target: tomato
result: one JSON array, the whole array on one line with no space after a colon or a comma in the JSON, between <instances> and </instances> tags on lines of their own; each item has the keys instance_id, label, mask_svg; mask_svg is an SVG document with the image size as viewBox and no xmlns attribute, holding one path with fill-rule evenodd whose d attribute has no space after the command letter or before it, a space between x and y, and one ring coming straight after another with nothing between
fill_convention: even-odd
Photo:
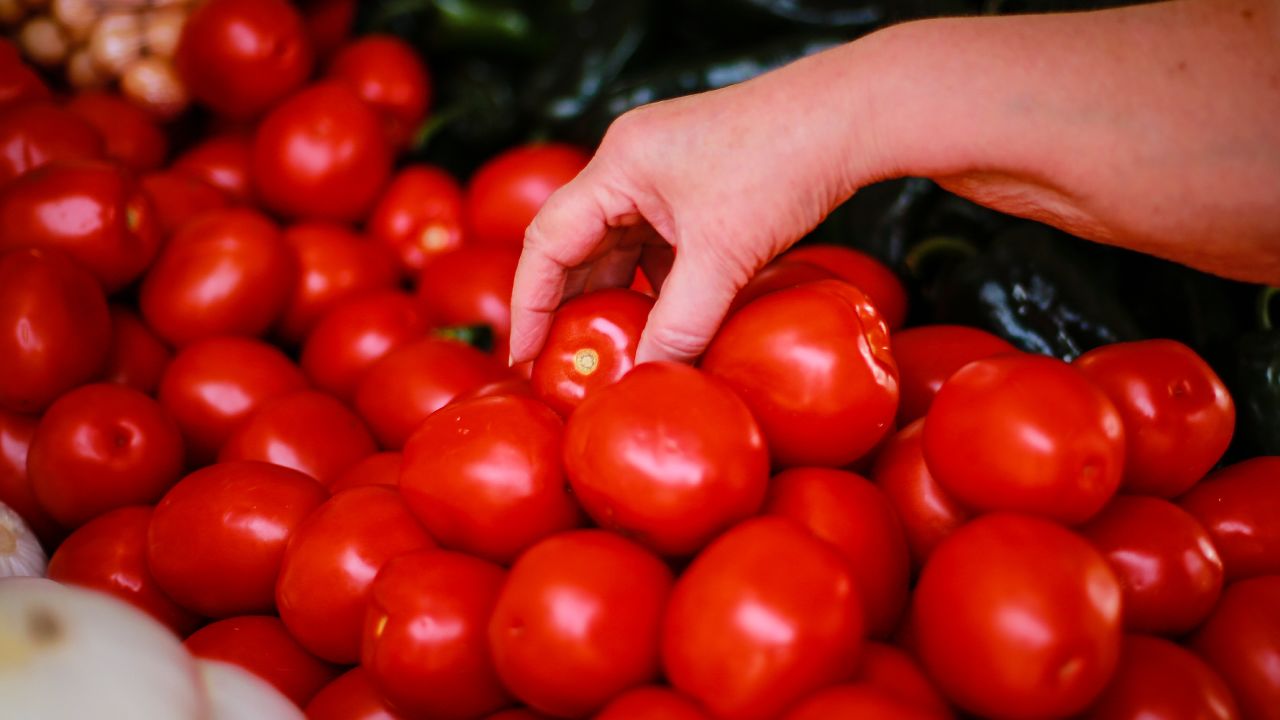
<instances>
[{"instance_id":1,"label":"tomato","mask_svg":"<svg viewBox=\"0 0 1280 720\"><path fill-rule=\"evenodd\" d=\"M497 676L486 643L487 624L507 574L499 566L457 552L423 551L403 555L387 562L373 582L364 626L361 663L375 687L379 688L392 705L410 716L437 718L442 720L474 718L510 705L510 699ZM423 632L421 628L448 628L441 632Z\"/></svg>"},{"instance_id":2,"label":"tomato","mask_svg":"<svg viewBox=\"0 0 1280 720\"><path fill-rule=\"evenodd\" d=\"M1280 675L1275 671L1280 662L1280 575L1266 575L1236 582L1227 587L1217 607L1191 640L1191 646L1224 680L1238 703L1241 717L1251 720L1275 720L1280 717Z\"/></svg>"},{"instance_id":3,"label":"tomato","mask_svg":"<svg viewBox=\"0 0 1280 720\"><path fill-rule=\"evenodd\" d=\"M550 716L530 710L526 708L518 708L499 712L486 716L485 720L551 720Z\"/></svg>"},{"instance_id":4,"label":"tomato","mask_svg":"<svg viewBox=\"0 0 1280 720\"><path fill-rule=\"evenodd\" d=\"M191 12L187 19L175 57L176 66L186 88L195 99L222 115L239 119L247 119L259 114L303 84L311 72L314 56L309 37L299 12L287 0L210 0Z\"/></svg>"},{"instance_id":5,"label":"tomato","mask_svg":"<svg viewBox=\"0 0 1280 720\"><path fill-rule=\"evenodd\" d=\"M555 143L537 143L512 148L490 159L474 173L467 188L464 207L468 237L476 244L517 250L522 249L525 231L543 204L552 193L577 176L590 159L589 154L574 146Z\"/></svg>"},{"instance_id":6,"label":"tomato","mask_svg":"<svg viewBox=\"0 0 1280 720\"><path fill-rule=\"evenodd\" d=\"M340 676L317 693L305 709L307 720L406 720L406 718L393 710L372 685L363 669L357 667Z\"/></svg>"},{"instance_id":7,"label":"tomato","mask_svg":"<svg viewBox=\"0 0 1280 720\"><path fill-rule=\"evenodd\" d=\"M536 399L530 381L522 377L509 377L479 387L455 398L454 402L461 402L485 397L508 396L508 395Z\"/></svg>"},{"instance_id":8,"label":"tomato","mask_svg":"<svg viewBox=\"0 0 1280 720\"><path fill-rule=\"evenodd\" d=\"M98 376L105 363L110 344L111 327L106 301L97 279L63 253L54 249L25 249L0 253L0 408L25 413L40 411L62 393Z\"/></svg>"},{"instance_id":9,"label":"tomato","mask_svg":"<svg viewBox=\"0 0 1280 720\"><path fill-rule=\"evenodd\" d=\"M163 236L167 238L193 217L207 211L226 208L229 204L228 198L221 190L198 178L175 170L166 170L145 175L141 179L142 188L150 200Z\"/></svg>"},{"instance_id":10,"label":"tomato","mask_svg":"<svg viewBox=\"0 0 1280 720\"><path fill-rule=\"evenodd\" d=\"M543 349L533 363L531 379L536 395L563 416L567 416L589 395L618 381L634 367L636 347L654 303L652 298L637 292L621 288L601 290L572 298L557 310Z\"/></svg>"},{"instance_id":11,"label":"tomato","mask_svg":"<svg viewBox=\"0 0 1280 720\"><path fill-rule=\"evenodd\" d=\"M1031 516L993 513L972 521L941 542L925 566L915 590L916 638L922 663L947 698L971 713L988 717L1013 718L1064 717L1085 709L1103 689L1115 668L1121 644L1121 587L1103 557L1082 538L1051 522Z\"/></svg>"},{"instance_id":12,"label":"tomato","mask_svg":"<svg viewBox=\"0 0 1280 720\"><path fill-rule=\"evenodd\" d=\"M1127 631L1177 636L1194 629L1206 618L1218 600L1223 584L1223 564L1204 527L1187 512L1167 501L1142 496L1120 496L1078 531L1106 557L1122 586L1124 624Z\"/></svg>"},{"instance_id":13,"label":"tomato","mask_svg":"<svg viewBox=\"0 0 1280 720\"><path fill-rule=\"evenodd\" d=\"M327 57L337 50L350 36L356 14L357 0L308 0L304 5L304 20L313 46L318 56L322 58Z\"/></svg>"},{"instance_id":14,"label":"tomato","mask_svg":"<svg viewBox=\"0 0 1280 720\"><path fill-rule=\"evenodd\" d=\"M152 115L145 110L116 94L103 91L86 91L75 94L67 103L66 108L82 118L97 130L105 144L104 155L138 172L158 169L162 166L168 152L168 139Z\"/></svg>"},{"instance_id":15,"label":"tomato","mask_svg":"<svg viewBox=\"0 0 1280 720\"><path fill-rule=\"evenodd\" d=\"M784 261L803 262L822 268L861 290L867 297L891 330L902 328L907 312L907 299L905 289L896 274L881 262L867 254L847 247L825 244L816 244L793 249L781 257Z\"/></svg>"},{"instance_id":16,"label":"tomato","mask_svg":"<svg viewBox=\"0 0 1280 720\"><path fill-rule=\"evenodd\" d=\"M423 420L461 394L506 376L508 370L489 356L467 345L449 340L427 337L403 345L382 358L365 373L356 390L354 401L356 409L369 426L384 449L399 450Z\"/></svg>"},{"instance_id":17,"label":"tomato","mask_svg":"<svg viewBox=\"0 0 1280 720\"><path fill-rule=\"evenodd\" d=\"M767 265L755 274L752 278L736 295L725 317L735 315L740 309L758 298L776 291L819 280L835 278L835 275L819 267L808 263L779 260Z\"/></svg>"},{"instance_id":18,"label":"tomato","mask_svg":"<svg viewBox=\"0 0 1280 720\"><path fill-rule=\"evenodd\" d=\"M340 670L306 652L288 633L283 623L276 616L246 615L217 621L200 629L185 640L184 645L195 657L231 663L240 666L268 682L297 705L304 706L326 685L338 676Z\"/></svg>"},{"instance_id":19,"label":"tomato","mask_svg":"<svg viewBox=\"0 0 1280 720\"><path fill-rule=\"evenodd\" d=\"M509 354L510 312L511 293L520 252L503 248L481 248L465 246L454 251L436 256L418 276L417 296L430 322L437 326L487 325L492 329L495 341L494 354L505 361Z\"/></svg>"},{"instance_id":20,"label":"tomato","mask_svg":"<svg viewBox=\"0 0 1280 720\"><path fill-rule=\"evenodd\" d=\"M420 270L436 257L459 248L463 242L462 210L463 202L462 190L457 180L445 170L434 166L418 164L404 167L392 179L370 213L367 229L372 236L395 251L403 270L412 273Z\"/></svg>"},{"instance_id":21,"label":"tomato","mask_svg":"<svg viewBox=\"0 0 1280 720\"><path fill-rule=\"evenodd\" d=\"M372 292L342 301L320 319L302 345L301 365L308 378L318 387L347 402L354 399L358 384L370 367L396 349L424 336L429 327L415 300L403 292L387 290Z\"/></svg>"},{"instance_id":22,"label":"tomato","mask_svg":"<svg viewBox=\"0 0 1280 720\"><path fill-rule=\"evenodd\" d=\"M809 696L784 715L782 720L829 720L833 718L857 718L861 720L938 720L949 716L931 711L870 684L844 684L829 687Z\"/></svg>"},{"instance_id":23,"label":"tomato","mask_svg":"<svg viewBox=\"0 0 1280 720\"><path fill-rule=\"evenodd\" d=\"M632 689L615 697L608 705L595 716L593 720L710 720L710 716L703 711L695 701L679 693L667 688L655 686L645 686Z\"/></svg>"},{"instance_id":24,"label":"tomato","mask_svg":"<svg viewBox=\"0 0 1280 720\"><path fill-rule=\"evenodd\" d=\"M47 577L60 583L85 587L107 593L147 613L180 636L185 636L199 626L201 617L179 606L161 590L146 565L146 538L153 511L151 507L137 506L120 508L99 516L80 527L64 540L50 559Z\"/></svg>"},{"instance_id":25,"label":"tomato","mask_svg":"<svg viewBox=\"0 0 1280 720\"><path fill-rule=\"evenodd\" d=\"M296 257L298 273L293 292L279 324L278 331L286 341L293 343L302 341L324 314L345 299L372 290L393 288L398 280L395 259L385 247L360 236L340 225L320 222L297 224L285 230L283 238Z\"/></svg>"},{"instance_id":26,"label":"tomato","mask_svg":"<svg viewBox=\"0 0 1280 720\"><path fill-rule=\"evenodd\" d=\"M1235 720L1241 717L1231 693L1216 672L1190 651L1165 639L1140 635L1125 635L1119 663L1111 682L1087 713L1089 720L1180 720L1187 717L1202 720Z\"/></svg>"},{"instance_id":27,"label":"tomato","mask_svg":"<svg viewBox=\"0 0 1280 720\"><path fill-rule=\"evenodd\" d=\"M926 418L923 433L924 456L935 479L957 502L979 511L1014 511L1041 515L1069 524L1083 522L1098 512L1116 492L1123 471L1126 437L1119 413L1106 395L1073 366L1049 357L1020 354L991 357L973 362L954 374L941 388Z\"/></svg>"},{"instance_id":28,"label":"tomato","mask_svg":"<svg viewBox=\"0 0 1280 720\"><path fill-rule=\"evenodd\" d=\"M357 487L332 496L298 527L283 558L275 595L281 618L291 633L306 649L326 660L345 664L358 663L366 603L374 577L387 561L406 552L434 547L434 543L394 489L382 487Z\"/></svg>"},{"instance_id":29,"label":"tomato","mask_svg":"<svg viewBox=\"0 0 1280 720\"><path fill-rule=\"evenodd\" d=\"M172 162L171 170L200 180L223 192L227 197L242 203L251 203L254 199L250 171L252 151L252 136L242 132L231 132L207 138L187 150Z\"/></svg>"},{"instance_id":30,"label":"tomato","mask_svg":"<svg viewBox=\"0 0 1280 720\"><path fill-rule=\"evenodd\" d=\"M364 218L377 199L392 170L393 151L384 134L378 116L347 85L328 81L310 86L281 103L265 117L258 127L252 149L252 165L256 191L267 207L288 217L358 222Z\"/></svg>"},{"instance_id":31,"label":"tomato","mask_svg":"<svg viewBox=\"0 0 1280 720\"><path fill-rule=\"evenodd\" d=\"M905 651L897 647L876 642L869 642L864 645L856 674L849 680L855 683L865 683L885 692L893 697L944 717L951 717L950 707L914 659Z\"/></svg>"},{"instance_id":32,"label":"tomato","mask_svg":"<svg viewBox=\"0 0 1280 720\"><path fill-rule=\"evenodd\" d=\"M298 263L276 226L263 215L250 209L232 208L208 212L186 224L173 236L140 286L140 308L149 325L165 340L178 346L216 335L260 336L266 332L282 314L292 295Z\"/></svg>"},{"instance_id":33,"label":"tomato","mask_svg":"<svg viewBox=\"0 0 1280 720\"><path fill-rule=\"evenodd\" d=\"M347 83L381 118L388 141L395 148L408 148L415 133L426 118L431 95L431 83L427 68L418 52L411 45L392 35L365 35L347 45L334 55L327 72L327 78Z\"/></svg>"},{"instance_id":34,"label":"tomato","mask_svg":"<svg viewBox=\"0 0 1280 720\"><path fill-rule=\"evenodd\" d=\"M854 473L822 468L796 468L779 473L770 483L765 513L789 518L831 544L847 559L856 581L868 635L883 638L892 634L906 605L910 575L910 558L902 525L885 494L869 481Z\"/></svg>"},{"instance_id":35,"label":"tomato","mask_svg":"<svg viewBox=\"0 0 1280 720\"><path fill-rule=\"evenodd\" d=\"M774 465L784 467L804 465L845 466L869 452L892 427L898 399L897 370L889 350L888 328L865 296L855 288L841 281L827 280L781 290L756 300L724 323L702 359L702 368L727 382L745 400L762 427Z\"/></svg>"},{"instance_id":36,"label":"tomato","mask_svg":"<svg viewBox=\"0 0 1280 720\"><path fill-rule=\"evenodd\" d=\"M0 39L0 106L7 106L31 99L47 99L52 95L36 72L24 62L17 48L8 39Z\"/></svg>"},{"instance_id":37,"label":"tomato","mask_svg":"<svg viewBox=\"0 0 1280 720\"><path fill-rule=\"evenodd\" d=\"M161 588L180 605L204 615L217 618L273 611L276 581L288 541L308 516L326 500L327 492L306 474L254 460L214 464L189 474L175 485L157 505L148 532L147 563Z\"/></svg>"},{"instance_id":38,"label":"tomato","mask_svg":"<svg viewBox=\"0 0 1280 720\"><path fill-rule=\"evenodd\" d=\"M1227 583L1255 576L1280 574L1280 483L1280 457L1257 457L1218 470L1180 499L1179 504L1204 526L1221 558Z\"/></svg>"},{"instance_id":39,"label":"tomato","mask_svg":"<svg viewBox=\"0 0 1280 720\"><path fill-rule=\"evenodd\" d=\"M98 278L107 293L115 292L139 276L152 262L160 248L160 232L150 201L132 175L116 165L100 162L76 162L62 161L45 165L10 183L0 195L0 221L5 229L0 242L0 250L23 247L57 247L64 250Z\"/></svg>"},{"instance_id":40,"label":"tomato","mask_svg":"<svg viewBox=\"0 0 1280 720\"><path fill-rule=\"evenodd\" d=\"M128 505L155 503L182 475L184 455L182 437L177 425L160 404L140 391L110 383L84 385L59 397L44 414L29 447L28 468L31 484L41 506L62 525L72 529L103 513Z\"/></svg>"},{"instance_id":41,"label":"tomato","mask_svg":"<svg viewBox=\"0 0 1280 720\"><path fill-rule=\"evenodd\" d=\"M76 161L102 158L105 154L104 139L95 127L79 115L48 100L35 100L7 105L0 109L0 186L30 171L54 161Z\"/></svg>"},{"instance_id":42,"label":"tomato","mask_svg":"<svg viewBox=\"0 0 1280 720\"><path fill-rule=\"evenodd\" d=\"M1001 354L1018 352L1016 348L1000 338L980 329L955 325L928 325L895 332L891 338L893 354L899 370L900 400L897 417L898 425L904 427L915 420L924 417L941 387L954 373L972 361Z\"/></svg>"},{"instance_id":43,"label":"tomato","mask_svg":"<svg viewBox=\"0 0 1280 720\"><path fill-rule=\"evenodd\" d=\"M330 491L335 494L346 489L371 485L398 488L402 462L402 453L389 451L369 455L345 470L329 487Z\"/></svg>"},{"instance_id":44,"label":"tomato","mask_svg":"<svg viewBox=\"0 0 1280 720\"><path fill-rule=\"evenodd\" d=\"M132 310L120 305L111 305L110 310L112 339L103 377L107 381L127 386L144 393L153 394L158 386L160 379L172 358L172 352Z\"/></svg>"},{"instance_id":45,"label":"tomato","mask_svg":"<svg viewBox=\"0 0 1280 720\"><path fill-rule=\"evenodd\" d=\"M37 502L27 471L27 460L30 444L39 419L0 409L0 501L18 514L38 537L45 548L55 547L65 533Z\"/></svg>"},{"instance_id":46,"label":"tomato","mask_svg":"<svg viewBox=\"0 0 1280 720\"><path fill-rule=\"evenodd\" d=\"M177 422L182 431L189 458L193 463L201 464L212 459L238 424L269 400L306 387L307 383L300 370L282 352L262 342L246 338L220 337L195 342L178 352L162 377L157 395L160 402Z\"/></svg>"}]
</instances>

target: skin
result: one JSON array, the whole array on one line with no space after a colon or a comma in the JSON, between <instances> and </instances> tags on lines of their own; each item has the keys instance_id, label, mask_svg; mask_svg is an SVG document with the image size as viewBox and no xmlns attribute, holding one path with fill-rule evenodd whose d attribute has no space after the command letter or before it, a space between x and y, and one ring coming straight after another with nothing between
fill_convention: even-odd
<instances>
[{"instance_id":1,"label":"skin","mask_svg":"<svg viewBox=\"0 0 1280 720\"><path fill-rule=\"evenodd\" d=\"M618 118L585 171L550 198L528 229L513 296L512 361L535 358L558 304L588 288L628 285L638 262L663 288L637 352L637 361L694 359L713 336L737 289L861 186L902 175L927 177L979 204L1053 225L1087 239L1143 251L1224 276L1252 282L1280 282L1280 160L1280 133L1273 119L1280 111L1280 3L1275 0L1184 0L1089 13L929 20L898 25L725 89L645 106Z\"/></svg>"}]
</instances>

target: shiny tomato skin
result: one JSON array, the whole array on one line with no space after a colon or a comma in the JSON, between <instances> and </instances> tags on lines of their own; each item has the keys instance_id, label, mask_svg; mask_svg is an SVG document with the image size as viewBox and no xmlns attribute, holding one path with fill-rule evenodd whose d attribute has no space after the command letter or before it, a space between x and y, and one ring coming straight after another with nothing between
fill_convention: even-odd
<instances>
[{"instance_id":1,"label":"shiny tomato skin","mask_svg":"<svg viewBox=\"0 0 1280 720\"><path fill-rule=\"evenodd\" d=\"M1225 467L1211 475L1180 499L1178 503L1204 526L1221 558L1227 583L1260 575L1280 575L1280 513L1280 457L1256 457Z\"/></svg>"},{"instance_id":2,"label":"shiny tomato skin","mask_svg":"<svg viewBox=\"0 0 1280 720\"><path fill-rule=\"evenodd\" d=\"M507 707L512 702L497 676L486 644L487 625L507 575L498 565L460 553L428 550L402 555L386 563L372 584L364 627L361 662L374 686L398 709L408 715L448 720L473 718ZM422 627L450 628L446 633L423 633Z\"/></svg>"},{"instance_id":3,"label":"shiny tomato skin","mask_svg":"<svg viewBox=\"0 0 1280 720\"><path fill-rule=\"evenodd\" d=\"M201 618L196 614L184 609L162 592L146 565L146 540L153 509L147 505L120 508L101 515L78 528L61 543L50 559L47 577L60 583L85 587L107 593L144 611L183 638L201 625Z\"/></svg>"},{"instance_id":4,"label":"shiny tomato skin","mask_svg":"<svg viewBox=\"0 0 1280 720\"><path fill-rule=\"evenodd\" d=\"M1041 515L1069 524L1083 522L1098 512L1115 493L1122 475L1125 455L1125 434L1119 413L1108 397L1077 369L1052 357L1018 354L991 357L972 362L953 375L941 388L925 420L923 435L924 455L933 477L956 501L977 511L1008 511Z\"/></svg>"},{"instance_id":5,"label":"shiny tomato skin","mask_svg":"<svg viewBox=\"0 0 1280 720\"><path fill-rule=\"evenodd\" d=\"M898 401L897 369L889 348L888 328L864 294L842 281L822 280L783 290L761 297L730 318L722 327L704 355L700 366L729 384L747 403L763 430L774 466L846 466L866 454L891 430Z\"/></svg>"},{"instance_id":6,"label":"shiny tomato skin","mask_svg":"<svg viewBox=\"0 0 1280 720\"><path fill-rule=\"evenodd\" d=\"M106 381L127 386L147 394L154 394L162 376L173 356L172 352L141 319L135 312L122 305L111 305L110 312L112 331L112 340L103 377Z\"/></svg>"},{"instance_id":7,"label":"shiny tomato skin","mask_svg":"<svg viewBox=\"0 0 1280 720\"><path fill-rule=\"evenodd\" d=\"M300 362L303 370L312 383L348 403L354 399L358 384L370 367L399 347L421 338L427 333L429 326L417 303L407 293L391 290L382 290L343 300L321 318L303 343Z\"/></svg>"},{"instance_id":8,"label":"shiny tomato skin","mask_svg":"<svg viewBox=\"0 0 1280 720\"><path fill-rule=\"evenodd\" d=\"M461 247L464 241L463 220L463 194L459 182L444 169L424 164L415 164L403 168L395 174L370 213L367 230L372 237L395 251L402 269L407 274L417 273L436 257Z\"/></svg>"},{"instance_id":9,"label":"shiny tomato skin","mask_svg":"<svg viewBox=\"0 0 1280 720\"><path fill-rule=\"evenodd\" d=\"M340 48L351 34L356 14L357 0L309 0L304 3L304 20L313 46L318 57L327 58Z\"/></svg>"},{"instance_id":10,"label":"shiny tomato skin","mask_svg":"<svg viewBox=\"0 0 1280 720\"><path fill-rule=\"evenodd\" d=\"M86 121L96 129L105 143L105 156L121 163L135 172L143 172L160 168L163 164L168 152L168 138L152 115L145 110L114 93L90 90L78 93L69 100L65 107Z\"/></svg>"},{"instance_id":11,"label":"shiny tomato skin","mask_svg":"<svg viewBox=\"0 0 1280 720\"><path fill-rule=\"evenodd\" d=\"M488 628L489 646L498 674L509 691L530 706L552 715L575 717L593 713L621 691L656 680L659 670L659 628L672 584L672 573L661 561L640 546L617 535L599 530L579 530L551 536L531 548L515 562L501 591Z\"/></svg>"},{"instance_id":12,"label":"shiny tomato skin","mask_svg":"<svg viewBox=\"0 0 1280 720\"><path fill-rule=\"evenodd\" d=\"M265 117L258 127L252 147L252 168L256 192L266 206L279 214L294 218L355 222L364 219L391 174L393 156L392 149L385 137L378 116L345 84L328 81L309 86L282 102Z\"/></svg>"},{"instance_id":13,"label":"shiny tomato skin","mask_svg":"<svg viewBox=\"0 0 1280 720\"><path fill-rule=\"evenodd\" d=\"M245 132L230 132L210 137L190 148L174 160L171 170L203 181L224 193L226 197L241 203L252 203L254 199L251 177L252 137Z\"/></svg>"},{"instance_id":14,"label":"shiny tomato skin","mask_svg":"<svg viewBox=\"0 0 1280 720\"><path fill-rule=\"evenodd\" d=\"M924 417L944 382L957 371L972 361L1000 354L1017 352L1016 348L997 336L980 329L956 325L928 325L898 331L891 336L893 353L899 369L900 401L897 418L899 427L904 427L917 419Z\"/></svg>"},{"instance_id":15,"label":"shiny tomato skin","mask_svg":"<svg viewBox=\"0 0 1280 720\"><path fill-rule=\"evenodd\" d=\"M63 393L98 376L105 364L109 350L111 330L107 304L100 285L93 276L60 250L46 248L0 252L0 408L23 413L39 412Z\"/></svg>"},{"instance_id":16,"label":"shiny tomato skin","mask_svg":"<svg viewBox=\"0 0 1280 720\"><path fill-rule=\"evenodd\" d=\"M363 669L357 667L348 671L321 689L305 707L305 713L308 720L408 720L407 716L396 713L372 685Z\"/></svg>"},{"instance_id":17,"label":"shiny tomato skin","mask_svg":"<svg viewBox=\"0 0 1280 720\"><path fill-rule=\"evenodd\" d=\"M584 518L567 486L561 455L563 424L553 411L534 399L515 396L499 396L450 404L423 420L405 446L399 486L406 503L443 547L462 551L497 563L510 564L523 551L545 537L580 526Z\"/></svg>"},{"instance_id":18,"label":"shiny tomato skin","mask_svg":"<svg viewBox=\"0 0 1280 720\"><path fill-rule=\"evenodd\" d=\"M148 533L147 562L160 587L180 605L206 616L217 618L274 611L276 582L288 541L310 514L324 502L328 493L305 473L252 460L209 465L186 476L157 504Z\"/></svg>"},{"instance_id":19,"label":"shiny tomato skin","mask_svg":"<svg viewBox=\"0 0 1280 720\"><path fill-rule=\"evenodd\" d=\"M163 237L168 238L191 219L207 211L223 209L229 206L230 200L223 191L196 177L172 169L143 175L139 183L151 201Z\"/></svg>"},{"instance_id":20,"label":"shiny tomato skin","mask_svg":"<svg viewBox=\"0 0 1280 720\"><path fill-rule=\"evenodd\" d=\"M868 298L892 331L903 327L907 312L907 298L905 288L895 273L878 260L867 254L851 248L826 244L816 244L793 249L782 256L782 260L808 263L824 269L861 290Z\"/></svg>"},{"instance_id":21,"label":"shiny tomato skin","mask_svg":"<svg viewBox=\"0 0 1280 720\"><path fill-rule=\"evenodd\" d=\"M470 241L480 245L518 250L522 249L525 230L550 195L578 175L590 159L590 155L580 148L560 143L536 143L511 148L490 159L473 174L467 187L464 206L467 230Z\"/></svg>"},{"instance_id":22,"label":"shiny tomato skin","mask_svg":"<svg viewBox=\"0 0 1280 720\"><path fill-rule=\"evenodd\" d=\"M335 494L343 490L370 485L398 488L402 462L402 453L389 451L370 454L344 471L329 487L330 491Z\"/></svg>"},{"instance_id":23,"label":"shiny tomato skin","mask_svg":"<svg viewBox=\"0 0 1280 720\"><path fill-rule=\"evenodd\" d=\"M862 720L941 720L949 716L928 710L873 685L861 683L832 685L807 697L782 716L782 720L829 720L835 718L846 718Z\"/></svg>"},{"instance_id":24,"label":"shiny tomato skin","mask_svg":"<svg viewBox=\"0 0 1280 720\"><path fill-rule=\"evenodd\" d=\"M764 267L742 288L738 291L725 317L733 316L743 307L760 297L776 291L819 280L836 278L834 274L817 266L808 263L777 260Z\"/></svg>"},{"instance_id":25,"label":"shiny tomato skin","mask_svg":"<svg viewBox=\"0 0 1280 720\"><path fill-rule=\"evenodd\" d=\"M1275 720L1280 717L1280 677L1275 670L1280 664L1280 581L1280 575L1265 575L1239 581L1228 586L1213 613L1191 639L1190 645L1223 679L1237 701L1242 717L1251 720Z\"/></svg>"},{"instance_id":26,"label":"shiny tomato skin","mask_svg":"<svg viewBox=\"0 0 1280 720\"><path fill-rule=\"evenodd\" d=\"M140 307L145 320L163 339L178 347L200 339L222 335L261 336L278 320L289 302L297 273L297 261L274 223L256 211L239 207L208 212L186 224L173 236L140 286Z\"/></svg>"},{"instance_id":27,"label":"shiny tomato skin","mask_svg":"<svg viewBox=\"0 0 1280 720\"><path fill-rule=\"evenodd\" d=\"M976 519L952 534L938 546L921 573L914 598L916 644L924 667L948 699L971 713L990 718L1067 717L1086 708L1106 685L1116 665L1121 644L1121 587L1103 557L1081 538L1061 526L1033 516L997 513Z\"/></svg>"},{"instance_id":28,"label":"shiny tomato skin","mask_svg":"<svg viewBox=\"0 0 1280 720\"><path fill-rule=\"evenodd\" d=\"M329 66L326 77L346 83L380 116L388 140L392 146L401 149L408 147L415 133L426 117L431 98L431 83L427 68L418 52L409 44L392 35L365 35L350 43L336 53Z\"/></svg>"},{"instance_id":29,"label":"shiny tomato skin","mask_svg":"<svg viewBox=\"0 0 1280 720\"><path fill-rule=\"evenodd\" d=\"M453 251L436 256L418 276L417 297L428 319L435 326L487 325L492 329L494 337L494 355L505 361L508 355L510 324L510 304L515 272L519 259L519 251L503 248L487 248L467 245Z\"/></svg>"},{"instance_id":30,"label":"shiny tomato skin","mask_svg":"<svg viewBox=\"0 0 1280 720\"><path fill-rule=\"evenodd\" d=\"M563 416L567 416L589 395L618 381L634 367L636 347L655 301L650 297L628 289L614 288L588 293L569 300L557 310L543 349L533 363L531 380L536 395Z\"/></svg>"},{"instance_id":31,"label":"shiny tomato skin","mask_svg":"<svg viewBox=\"0 0 1280 720\"><path fill-rule=\"evenodd\" d=\"M1124 624L1127 631L1176 636L1192 631L1209 615L1219 598L1223 584L1223 564L1204 527L1187 512L1166 500L1140 496L1119 496L1078 531L1106 558L1122 587Z\"/></svg>"},{"instance_id":32,"label":"shiny tomato skin","mask_svg":"<svg viewBox=\"0 0 1280 720\"><path fill-rule=\"evenodd\" d=\"M256 615L242 615L211 623L187 637L183 644L195 657L232 663L241 667L268 682L299 707L305 706L321 689L339 675L339 668L314 657L292 638L282 622L274 616Z\"/></svg>"},{"instance_id":33,"label":"shiny tomato skin","mask_svg":"<svg viewBox=\"0 0 1280 720\"><path fill-rule=\"evenodd\" d=\"M0 187L32 170L54 161L75 161L101 159L105 153L104 139L95 127L79 115L48 100L37 100L12 104L0 109Z\"/></svg>"},{"instance_id":34,"label":"shiny tomato skin","mask_svg":"<svg viewBox=\"0 0 1280 720\"><path fill-rule=\"evenodd\" d=\"M39 538L43 547L47 549L55 547L65 533L38 503L27 472L27 460L31 440L38 424L38 417L23 415L0 408L0 501L18 514Z\"/></svg>"},{"instance_id":35,"label":"shiny tomato skin","mask_svg":"<svg viewBox=\"0 0 1280 720\"><path fill-rule=\"evenodd\" d=\"M300 343L326 313L345 299L377 290L393 289L399 279L395 259L386 248L340 225L326 222L306 222L287 227L282 236L296 258L297 278L292 285L294 289L277 327L278 334L289 343Z\"/></svg>"},{"instance_id":36,"label":"shiny tomato skin","mask_svg":"<svg viewBox=\"0 0 1280 720\"><path fill-rule=\"evenodd\" d=\"M185 86L194 98L221 115L237 119L247 119L256 116L303 84L311 72L315 57L300 13L287 0L211 0L195 9L186 21L175 58L176 66Z\"/></svg>"},{"instance_id":37,"label":"shiny tomato skin","mask_svg":"<svg viewBox=\"0 0 1280 720\"><path fill-rule=\"evenodd\" d=\"M869 641L864 646L856 672L849 682L865 683L877 688L900 700L949 719L952 715L950 707L915 659L903 649L892 645Z\"/></svg>"},{"instance_id":38,"label":"shiny tomato skin","mask_svg":"<svg viewBox=\"0 0 1280 720\"><path fill-rule=\"evenodd\" d=\"M669 688L657 686L642 686L627 691L617 696L595 716L592 720L711 720L710 716L693 700Z\"/></svg>"},{"instance_id":39,"label":"shiny tomato skin","mask_svg":"<svg viewBox=\"0 0 1280 720\"><path fill-rule=\"evenodd\" d=\"M1125 635L1119 663L1110 683L1086 714L1089 720L1132 720L1137 717L1146 720L1236 720L1241 717L1233 697L1221 677L1202 660L1189 650L1168 640L1144 635Z\"/></svg>"}]
</instances>

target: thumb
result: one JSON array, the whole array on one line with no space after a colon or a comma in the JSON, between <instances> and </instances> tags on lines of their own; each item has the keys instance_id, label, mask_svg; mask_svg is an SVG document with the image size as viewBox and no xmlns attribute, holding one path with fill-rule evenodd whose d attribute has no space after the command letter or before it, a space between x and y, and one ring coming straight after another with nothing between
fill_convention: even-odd
<instances>
[{"instance_id":1,"label":"thumb","mask_svg":"<svg viewBox=\"0 0 1280 720\"><path fill-rule=\"evenodd\" d=\"M731 272L708 261L701 253L677 252L674 264L664 283L638 344L636 356L636 363L663 360L690 362L700 356L716 333L740 285Z\"/></svg>"}]
</instances>

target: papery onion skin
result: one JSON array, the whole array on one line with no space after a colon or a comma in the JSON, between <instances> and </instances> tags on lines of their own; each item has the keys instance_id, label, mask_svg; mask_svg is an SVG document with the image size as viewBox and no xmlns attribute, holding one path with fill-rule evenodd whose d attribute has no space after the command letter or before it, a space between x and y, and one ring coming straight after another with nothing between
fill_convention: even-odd
<instances>
[{"instance_id":1,"label":"papery onion skin","mask_svg":"<svg viewBox=\"0 0 1280 720\"><path fill-rule=\"evenodd\" d=\"M43 577L46 571L48 558L39 541L31 529L17 512L0 501L0 578L17 577Z\"/></svg>"},{"instance_id":2,"label":"papery onion skin","mask_svg":"<svg viewBox=\"0 0 1280 720\"><path fill-rule=\"evenodd\" d=\"M205 720L243 720L249 718L256 720L306 720L301 710L271 685L253 674L234 664L198 658L196 662L208 699L208 713Z\"/></svg>"}]
</instances>

